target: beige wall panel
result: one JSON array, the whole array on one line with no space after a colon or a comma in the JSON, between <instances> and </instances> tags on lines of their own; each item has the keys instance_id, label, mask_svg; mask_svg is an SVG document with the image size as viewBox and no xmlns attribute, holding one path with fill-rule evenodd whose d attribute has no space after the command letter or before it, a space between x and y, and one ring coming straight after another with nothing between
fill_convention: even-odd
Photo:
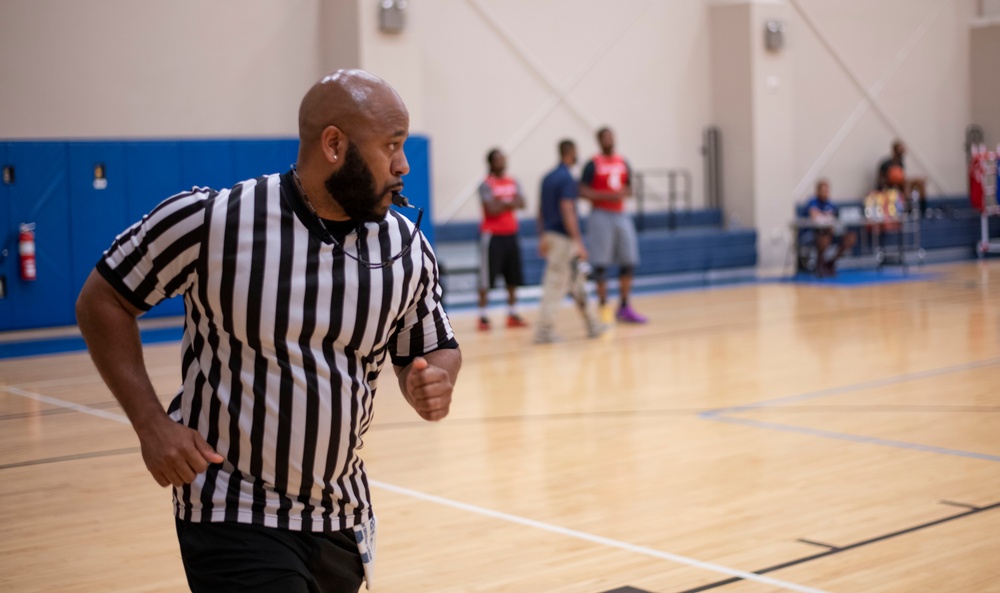
<instances>
[{"instance_id":1,"label":"beige wall panel","mask_svg":"<svg viewBox=\"0 0 1000 593\"><path fill-rule=\"evenodd\" d=\"M321 73L327 73L343 68L360 68L361 58L360 36L361 28L360 6L356 3L319 0L319 15L317 39L319 50L319 65Z\"/></svg>"},{"instance_id":2,"label":"beige wall panel","mask_svg":"<svg viewBox=\"0 0 1000 593\"><path fill-rule=\"evenodd\" d=\"M571 94L573 99L596 118L598 125L608 125L617 131L619 148L635 169L685 168L691 172L696 206L704 203L703 157L700 152L703 132L711 121L708 14L698 2L665 2L653 1L642 13L641 17L630 26L625 34Z\"/></svg>"},{"instance_id":3,"label":"beige wall panel","mask_svg":"<svg viewBox=\"0 0 1000 593\"><path fill-rule=\"evenodd\" d=\"M637 168L685 167L692 172L694 200L702 203L701 133L709 121L707 32L703 4L695 0L670 3L644 0L620 3L556 1L548 2L467 0L442 0L410 4L415 23L421 21L424 130L433 137L434 183L437 219L478 219L479 209L472 191L484 168L483 156L491 145L511 149L511 171L531 187L552 164L552 147L561 136L575 137L584 157L597 150L592 135L598 125L611 125L619 135L619 147ZM365 66L377 71L384 64L374 56ZM566 102L557 102L557 90L568 90Z\"/></svg>"},{"instance_id":4,"label":"beige wall panel","mask_svg":"<svg viewBox=\"0 0 1000 593\"><path fill-rule=\"evenodd\" d=\"M425 125L424 107L425 95L421 50L425 24L425 12L419 9L409 9L406 13L406 27L402 33L383 33L378 30L379 4L370 0L355 0L358 17L358 27L357 36L359 44L360 66L390 82L408 105L411 132L422 131ZM443 23L434 23L431 33L441 27ZM414 6L418 2L414 2L409 5Z\"/></svg>"},{"instance_id":5,"label":"beige wall panel","mask_svg":"<svg viewBox=\"0 0 1000 593\"><path fill-rule=\"evenodd\" d=\"M988 146L995 147L1000 141L1000 77L997 73L997 68L1000 63L1000 18L989 24L984 24L974 27L971 34L972 120L983 128Z\"/></svg>"},{"instance_id":6,"label":"beige wall panel","mask_svg":"<svg viewBox=\"0 0 1000 593\"><path fill-rule=\"evenodd\" d=\"M792 5L798 5L819 28L850 65L853 71L867 87L872 85L889 65L914 30L918 28L928 13L943 2L951 4L972 4L966 0L879 0L874 2L865 0L793 0Z\"/></svg>"},{"instance_id":7,"label":"beige wall panel","mask_svg":"<svg viewBox=\"0 0 1000 593\"><path fill-rule=\"evenodd\" d=\"M318 76L337 67L361 65L394 83L410 107L412 131L430 134L433 142L433 185L437 218L474 219L480 215L472 191L483 170L483 153L494 144L512 148L511 169L534 194L536 182L552 163L552 145L562 136L574 137L587 157L595 150L592 128L606 123L618 131L620 149L636 167L686 167L693 173L695 205L703 204L702 132L706 125L740 121L739 107L723 113L717 104L739 73L737 65L713 73L708 1L694 0L416 0L409 3L407 31L397 36L378 33L375 0L340 2L317 0L178 0L169 4L123 0L6 0L0 4L0 50L8 57L0 67L0 137L35 138L286 135L296 133L296 110L301 95ZM816 175L830 176L837 198L857 197L870 188L873 168L899 134L912 148L912 171L936 176L931 193L959 194L965 190L962 132L971 121L969 24L978 9L977 0L787 0L787 54L792 70L784 90L792 94L793 202L806 198ZM935 9L939 13L887 79L878 97L897 130L869 109L839 141L836 136L864 96L799 15L801 7L866 89L879 80ZM732 206L749 178L731 170L737 154L751 162L749 132L724 133L725 195ZM552 85L562 88L575 80L563 103L554 103ZM753 213L735 213L744 225L753 224ZM783 210L790 197L782 194L774 212ZM996 12L996 2L985 0L984 13Z\"/></svg>"},{"instance_id":8,"label":"beige wall panel","mask_svg":"<svg viewBox=\"0 0 1000 593\"><path fill-rule=\"evenodd\" d=\"M970 22L975 14L970 3L949 2L885 88L881 96L884 105L895 119L902 137L911 149L907 165L914 173L929 176L931 194L960 195L967 191L966 159L964 153L964 136L966 127L971 123L970 39Z\"/></svg>"},{"instance_id":9,"label":"beige wall panel","mask_svg":"<svg viewBox=\"0 0 1000 593\"><path fill-rule=\"evenodd\" d=\"M931 176L931 194L959 194L965 191L963 133L970 120L968 59L968 29L975 7L972 1L921 0L914 2L895 0L877 3L849 0L833 4L812 0L795 0L833 50L828 49L796 10L790 21L790 49L793 53L795 92L796 177L799 181L794 197L799 202L812 193L812 183L818 175L831 178L835 198L856 199L871 189L878 160L887 155L891 141L900 136L911 149L907 165L913 174ZM887 121L874 106L859 112L864 96L851 79L851 75L876 95L877 104L890 116Z\"/></svg>"},{"instance_id":10,"label":"beige wall panel","mask_svg":"<svg viewBox=\"0 0 1000 593\"><path fill-rule=\"evenodd\" d=\"M749 31L747 25L750 9L747 4L717 5L711 9L711 120L720 129L722 158L722 186L724 206L728 222L739 227L752 227L755 217L753 185L754 179L752 75Z\"/></svg>"},{"instance_id":11,"label":"beige wall panel","mask_svg":"<svg viewBox=\"0 0 1000 593\"><path fill-rule=\"evenodd\" d=\"M318 0L223 0L212 2L181 0L167 3L106 0L71 2L56 0L11 0L0 3L0 47L5 57L0 67L0 137L110 137L284 135L295 133L298 101L318 73Z\"/></svg>"},{"instance_id":12,"label":"beige wall panel","mask_svg":"<svg viewBox=\"0 0 1000 593\"><path fill-rule=\"evenodd\" d=\"M455 200L468 198L456 213L457 218L478 218L479 206L473 195L477 181L485 172L485 154L493 146L505 146L546 101L549 95L543 84L509 48L506 42L483 19L470 3L454 1L429 3L418 8L426 11L422 18L433 25L433 33L424 36L423 59L423 87L426 94L424 131L431 136L434 168L432 181L437 214L455 206ZM519 151L512 155L511 172L524 179L528 172L524 167L532 161ZM551 158L547 152L542 163L547 165Z\"/></svg>"},{"instance_id":13,"label":"beige wall panel","mask_svg":"<svg viewBox=\"0 0 1000 593\"><path fill-rule=\"evenodd\" d=\"M794 130L796 151L794 157L796 184L805 179L803 190L793 197L799 201L812 193L815 179L819 177L830 177L833 196L852 195L867 187L870 182L866 174L862 182L858 163L851 164L836 158L836 153L821 163L817 171L810 176L810 171L850 119L859 115L856 111L864 97L819 40L806 26L797 13L793 11L787 29L788 51L792 59L795 114ZM880 154L883 149L880 139L876 154Z\"/></svg>"},{"instance_id":14,"label":"beige wall panel","mask_svg":"<svg viewBox=\"0 0 1000 593\"><path fill-rule=\"evenodd\" d=\"M753 6L750 21L750 49L753 55L751 78L755 129L753 134L755 215L754 226L758 231L758 267L764 270L782 268L787 255L788 237L787 222L793 209L792 189L794 185L794 120L795 112L791 58L787 50L769 51L764 47L763 32L768 21L775 20L786 23L791 9L785 4L759 3Z\"/></svg>"}]
</instances>

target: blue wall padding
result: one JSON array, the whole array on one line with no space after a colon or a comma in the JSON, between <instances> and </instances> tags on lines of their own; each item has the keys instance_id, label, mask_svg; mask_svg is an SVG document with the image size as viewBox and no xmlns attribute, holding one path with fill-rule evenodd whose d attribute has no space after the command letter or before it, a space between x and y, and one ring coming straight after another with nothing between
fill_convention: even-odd
<instances>
[{"instance_id":1,"label":"blue wall padding","mask_svg":"<svg viewBox=\"0 0 1000 593\"><path fill-rule=\"evenodd\" d=\"M15 183L6 187L6 205L9 210L8 225L3 234L9 238L9 255L5 263L8 293L4 305L9 305L8 329L70 324L74 322L73 304L73 281L70 260L70 226L67 145L63 143L41 142L13 142L8 144L6 164L13 165L15 172ZM37 281L27 282L20 280L17 246L18 224L35 222Z\"/></svg>"},{"instance_id":2,"label":"blue wall padding","mask_svg":"<svg viewBox=\"0 0 1000 593\"><path fill-rule=\"evenodd\" d=\"M403 193L412 205L423 209L424 213L421 225L421 230L433 246L435 239L435 229L432 223L430 167L430 146L428 138L421 136L410 136L405 143L405 152L410 168L410 173L403 178L404 184ZM416 211L409 209L400 210L413 221L416 222Z\"/></svg>"},{"instance_id":3,"label":"blue wall padding","mask_svg":"<svg viewBox=\"0 0 1000 593\"><path fill-rule=\"evenodd\" d=\"M195 186L222 189L230 187L237 182L234 167L233 147L230 140L194 140L182 142L180 156L181 187L177 191L187 190Z\"/></svg>"},{"instance_id":4,"label":"blue wall padding","mask_svg":"<svg viewBox=\"0 0 1000 593\"><path fill-rule=\"evenodd\" d=\"M81 142L68 145L69 163L69 207L70 239L72 247L70 253L71 285L72 293L77 294L99 258L113 238L94 231L105 229L123 229L128 226L126 156L124 145L120 143L100 142ZM95 185L95 167L98 163L104 166L106 186Z\"/></svg>"},{"instance_id":5,"label":"blue wall padding","mask_svg":"<svg viewBox=\"0 0 1000 593\"><path fill-rule=\"evenodd\" d=\"M127 161L127 224L131 224L149 212L164 199L181 191L189 190L190 186L184 187L181 182L181 141L137 141L124 143ZM163 302L145 314L147 318L183 315L184 309L182 297L176 297ZM105 238L107 242L103 249L109 247L115 231Z\"/></svg>"},{"instance_id":6,"label":"blue wall padding","mask_svg":"<svg viewBox=\"0 0 1000 593\"><path fill-rule=\"evenodd\" d=\"M0 300L0 331L75 324L74 304L78 293L98 258L118 234L166 198L196 186L223 190L242 180L287 170L297 157L298 140L294 138L224 139L107 141L0 142L0 164L15 166L15 183L0 186L0 237L8 255L0 258L0 275L5 276L8 296ZM426 208L422 228L433 239L430 206L429 143L425 137L413 136L405 144L412 172L405 178L407 195L414 204ZM20 281L17 236L19 222L36 222L38 279L33 282ZM146 317L183 315L183 300L177 297L152 309ZM104 164L107 185L103 190L94 187L94 165Z\"/></svg>"},{"instance_id":7,"label":"blue wall padding","mask_svg":"<svg viewBox=\"0 0 1000 593\"><path fill-rule=\"evenodd\" d=\"M138 141L125 143L127 163L127 199L128 207L127 218L130 223L138 220L167 197L190 188L185 188L181 182L181 143L176 141Z\"/></svg>"},{"instance_id":8,"label":"blue wall padding","mask_svg":"<svg viewBox=\"0 0 1000 593\"><path fill-rule=\"evenodd\" d=\"M249 140L232 142L232 168L233 178L228 187L244 180L272 173L284 173L297 161L298 139L277 139L275 140Z\"/></svg>"}]
</instances>

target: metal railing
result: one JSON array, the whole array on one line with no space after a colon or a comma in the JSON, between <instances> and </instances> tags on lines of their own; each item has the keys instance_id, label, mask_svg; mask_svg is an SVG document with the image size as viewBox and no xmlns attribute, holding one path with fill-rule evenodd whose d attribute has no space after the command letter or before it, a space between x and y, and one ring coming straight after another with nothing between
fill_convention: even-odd
<instances>
[{"instance_id":1,"label":"metal railing","mask_svg":"<svg viewBox=\"0 0 1000 593\"><path fill-rule=\"evenodd\" d=\"M646 213L653 210L652 206L665 203L668 216L668 228L672 229L676 228L676 213L679 209L692 210L692 176L689 170L681 168L667 168L665 169L650 169L638 170L633 172L635 182L633 189L635 194L637 213L636 222L637 230L644 230Z\"/></svg>"}]
</instances>

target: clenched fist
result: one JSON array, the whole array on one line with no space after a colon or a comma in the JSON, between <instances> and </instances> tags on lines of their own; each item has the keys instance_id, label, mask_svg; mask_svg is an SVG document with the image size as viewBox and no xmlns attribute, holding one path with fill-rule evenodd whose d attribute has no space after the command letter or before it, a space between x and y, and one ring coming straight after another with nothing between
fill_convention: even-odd
<instances>
[{"instance_id":1,"label":"clenched fist","mask_svg":"<svg viewBox=\"0 0 1000 593\"><path fill-rule=\"evenodd\" d=\"M431 365L424 357L417 357L411 364L404 385L404 395L410 404L423 419L430 421L437 421L443 419L448 414L452 398L453 386L451 375L445 369Z\"/></svg>"}]
</instances>

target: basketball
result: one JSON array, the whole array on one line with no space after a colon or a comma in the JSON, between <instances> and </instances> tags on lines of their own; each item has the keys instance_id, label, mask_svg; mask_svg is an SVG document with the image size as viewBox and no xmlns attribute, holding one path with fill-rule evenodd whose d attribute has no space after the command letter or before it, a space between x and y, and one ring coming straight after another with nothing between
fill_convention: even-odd
<instances>
[{"instance_id":1,"label":"basketball","mask_svg":"<svg viewBox=\"0 0 1000 593\"><path fill-rule=\"evenodd\" d=\"M897 165L892 165L887 169L886 177L889 184L894 185L902 185L905 181L905 174L903 168Z\"/></svg>"}]
</instances>

